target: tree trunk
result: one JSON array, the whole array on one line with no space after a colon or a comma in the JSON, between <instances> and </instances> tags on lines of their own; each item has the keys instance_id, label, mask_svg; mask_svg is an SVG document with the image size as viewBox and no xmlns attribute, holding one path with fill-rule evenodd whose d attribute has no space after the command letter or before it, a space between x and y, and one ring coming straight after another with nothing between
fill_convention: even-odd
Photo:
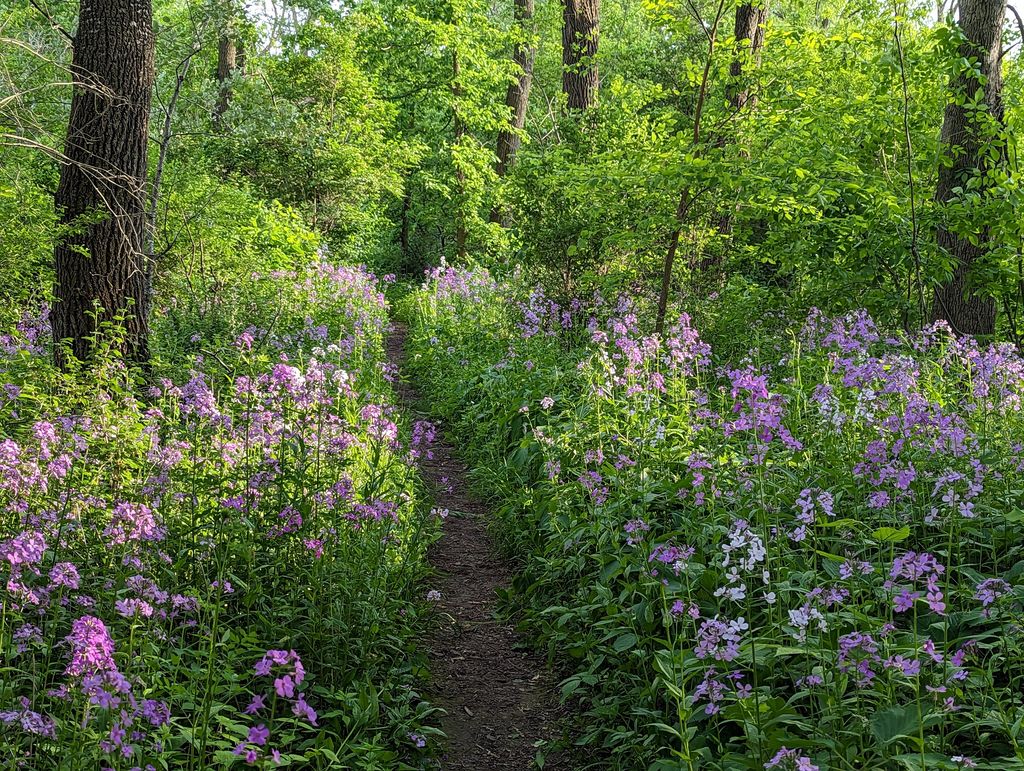
<instances>
[{"instance_id":1,"label":"tree trunk","mask_svg":"<svg viewBox=\"0 0 1024 771\"><path fill-rule=\"evenodd\" d=\"M67 137L55 204L63 226L76 226L55 247L56 303L51 316L55 341L70 340L71 355L80 360L88 358L97 324L124 315L125 337L123 352L129 360L145 363L148 359L148 313L150 304L147 260L142 248L145 225L148 124L155 74L151 0L82 0L71 68L74 84ZM90 218L83 224L77 222L84 214ZM67 364L58 351L58 364Z\"/></svg>"},{"instance_id":2,"label":"tree trunk","mask_svg":"<svg viewBox=\"0 0 1024 771\"><path fill-rule=\"evenodd\" d=\"M533 0L514 0L514 16L516 29L519 36L513 54L513 61L518 69L516 80L509 84L506 95L506 105L509 115L509 127L499 132L497 142L497 159L495 169L499 178L504 177L514 164L521 142L520 132L524 129L530 94L536 50L532 42L532 30L529 25L533 17L535 4ZM491 210L491 221L507 226L506 217L497 203Z\"/></svg>"},{"instance_id":3,"label":"tree trunk","mask_svg":"<svg viewBox=\"0 0 1024 771\"><path fill-rule=\"evenodd\" d=\"M467 232L466 195L466 174L456 157L455 162L455 171L458 199L456 209L456 232L455 236L457 256L460 263L464 263L467 252ZM453 115L454 147L460 146L466 134L466 128L461 113L461 99L462 95L461 76L461 66L457 51L453 49L452 58L452 75Z\"/></svg>"},{"instance_id":4,"label":"tree trunk","mask_svg":"<svg viewBox=\"0 0 1024 771\"><path fill-rule=\"evenodd\" d=\"M532 43L529 25L534 13L534 0L515 0L514 15L520 37L515 48L513 59L519 70L517 79L509 85L506 96L506 105L510 114L510 128L500 132L498 137L496 170L499 177L503 177L514 164L516 155L521 144L520 131L524 128L532 79L534 61L536 50Z\"/></svg>"},{"instance_id":5,"label":"tree trunk","mask_svg":"<svg viewBox=\"0 0 1024 771\"><path fill-rule=\"evenodd\" d=\"M148 266L151 276L155 266L155 246L157 226L157 217L162 185L163 176L173 135L173 120L177 104L194 57L201 49L195 46L180 63L177 68L174 91L163 110L163 124L159 141L156 165L149 191L148 208L146 214L146 229L144 239L144 252L148 260Z\"/></svg>"},{"instance_id":6,"label":"tree trunk","mask_svg":"<svg viewBox=\"0 0 1024 771\"><path fill-rule=\"evenodd\" d=\"M1005 0L962 0L959 6L958 24L964 36L958 55L966 60L973 59L980 61L980 79L972 73L957 74L951 81L950 89L955 98L945 108L941 137L944 156L940 165L935 199L942 205L958 199L957 187L965 186L970 177L981 174L982 190L976 191L984 195L988 177L984 173L986 165L1005 163L1006 150L1005 141L992 136L993 121L1000 127L1004 120L1000 56L1002 27L1006 6ZM995 299L978 294L971 284L971 267L990 251L992 234L985 227L976 245L940 222L937 231L938 246L952 257L955 265L952 278L935 289L931 318L946 320L956 333L970 335L994 334L996 315ZM964 99L971 100L980 88L986 109L979 114L968 112L963 105ZM985 159L993 141L1003 143L995 161Z\"/></svg>"},{"instance_id":7,"label":"tree trunk","mask_svg":"<svg viewBox=\"0 0 1024 771\"><path fill-rule=\"evenodd\" d=\"M596 102L599 84L598 67L595 57L598 51L599 33L600 0L564 0L563 47L563 92L567 99L567 106L570 111L580 111L588 109Z\"/></svg>"},{"instance_id":8,"label":"tree trunk","mask_svg":"<svg viewBox=\"0 0 1024 771\"><path fill-rule=\"evenodd\" d=\"M670 235L669 244L664 261L655 324L655 332L660 335L664 329L674 266L681 236L687 215L694 200L694 195L689 186L685 185L680 195L675 214L675 225ZM725 5L725 0L720 0L708 36L708 48L694 110L694 121L691 148L695 153L700 151L704 139L702 133L702 120L707 97L711 73L717 49L717 36Z\"/></svg>"},{"instance_id":9,"label":"tree trunk","mask_svg":"<svg viewBox=\"0 0 1024 771\"><path fill-rule=\"evenodd\" d=\"M680 197L675 216L677 224L671 233L669 245L663 265L663 272L656 314L655 332L660 335L663 333L675 261L682 232L682 224L685 220L691 201L689 189L685 188Z\"/></svg>"},{"instance_id":10,"label":"tree trunk","mask_svg":"<svg viewBox=\"0 0 1024 771\"><path fill-rule=\"evenodd\" d=\"M728 99L733 112L739 112L748 106L753 107L756 100L756 94L752 97L750 91L750 71L744 72L744 65L748 63L755 65L759 62L764 40L764 26L768 13L767 3L756 5L748 3L737 7L736 11L734 32L735 44L735 54L730 66L730 76L728 90Z\"/></svg>"},{"instance_id":11,"label":"tree trunk","mask_svg":"<svg viewBox=\"0 0 1024 771\"><path fill-rule=\"evenodd\" d=\"M745 73L744 66L748 64L756 66L760 59L760 54L764 41L764 25L767 19L768 8L766 0L763 4L757 5L748 3L736 7L734 33L735 47L733 60L730 65L727 96L733 117L737 119L746 110L755 108L757 93L751 94L751 80L749 68ZM733 208L725 210L719 217L718 230L724 235L732 234ZM727 140L724 133L721 140L723 147ZM742 152L744 158L749 157L748 153Z\"/></svg>"},{"instance_id":12,"label":"tree trunk","mask_svg":"<svg viewBox=\"0 0 1024 771\"><path fill-rule=\"evenodd\" d=\"M412 204L412 200L411 179L406 179L405 186L402 202L399 237L401 253L404 260L407 261L410 255L410 215Z\"/></svg>"},{"instance_id":13,"label":"tree trunk","mask_svg":"<svg viewBox=\"0 0 1024 771\"><path fill-rule=\"evenodd\" d=\"M229 33L225 32L221 36L218 43L218 63L217 68L218 98L214 110L213 118L215 122L219 122L228 109L232 98L231 81L237 69L238 50L235 41Z\"/></svg>"}]
</instances>

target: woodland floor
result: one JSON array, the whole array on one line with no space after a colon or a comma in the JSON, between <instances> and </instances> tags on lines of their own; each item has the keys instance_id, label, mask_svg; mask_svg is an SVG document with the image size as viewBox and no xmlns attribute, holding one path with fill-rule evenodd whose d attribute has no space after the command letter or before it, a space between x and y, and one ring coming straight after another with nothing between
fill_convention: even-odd
<instances>
[{"instance_id":1,"label":"woodland floor","mask_svg":"<svg viewBox=\"0 0 1024 771\"><path fill-rule=\"evenodd\" d=\"M500 557L486 527L487 506L469 492L466 467L459 461L441 425L431 458L421 461L424 480L433 493L435 506L449 511L441 537L432 547L428 558L438 575L435 586L440 592L438 627L429 641L431 669L430 701L446 710L441 726L450 739L440 767L446 771L524 771L535 767L536 743L553 738L559 714L555 683L543 663L524 649L523 642L512 628L496 619L497 591L509 585L511 567ZM420 400L416 390L400 375L404 358L405 326L395 323L387 343L388 362L400 373L395 384L401 406L414 415ZM556 758L546 758L544 769L557 768Z\"/></svg>"}]
</instances>

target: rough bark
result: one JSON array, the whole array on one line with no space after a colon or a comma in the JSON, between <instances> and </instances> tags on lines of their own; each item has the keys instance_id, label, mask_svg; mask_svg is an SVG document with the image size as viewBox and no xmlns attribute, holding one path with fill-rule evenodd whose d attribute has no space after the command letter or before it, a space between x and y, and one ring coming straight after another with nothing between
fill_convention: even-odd
<instances>
[{"instance_id":1,"label":"rough bark","mask_svg":"<svg viewBox=\"0 0 1024 771\"><path fill-rule=\"evenodd\" d=\"M498 137L496 170L499 177L504 176L513 165L521 142L520 132L524 129L532 78L536 50L532 43L529 26L534 13L534 0L514 0L514 18L520 37L513 54L513 60L519 70L516 80L509 85L506 95L506 103L510 116L509 128L500 132Z\"/></svg>"},{"instance_id":2,"label":"rough bark","mask_svg":"<svg viewBox=\"0 0 1024 771\"><path fill-rule=\"evenodd\" d=\"M146 182L148 127L154 77L154 45L151 0L83 0L71 63L74 86L62 168L55 203L63 225L75 227L55 245L56 303L51 316L55 340L70 340L71 355L81 360L89 357L95 325L124 315L125 337L123 352L130 361L145 362L148 358L149 281L143 243L146 215ZM58 353L58 363L67 364Z\"/></svg>"},{"instance_id":3,"label":"rough bark","mask_svg":"<svg viewBox=\"0 0 1024 771\"><path fill-rule=\"evenodd\" d=\"M599 41L600 0L563 0L563 91L567 100L567 106L570 111L581 111L590 108L597 100L599 80L596 58Z\"/></svg>"},{"instance_id":4,"label":"rough bark","mask_svg":"<svg viewBox=\"0 0 1024 771\"><path fill-rule=\"evenodd\" d=\"M743 68L748 64L757 65L764 42L764 27L768 13L767 3L757 4L746 3L737 7L736 11L734 31L735 47L734 57L730 65L730 76L728 90L728 100L733 111L738 112L749 106L753 107L756 101L756 93L752 95L750 87L750 71Z\"/></svg>"},{"instance_id":5,"label":"rough bark","mask_svg":"<svg viewBox=\"0 0 1024 771\"><path fill-rule=\"evenodd\" d=\"M229 33L223 33L220 38L218 44L218 63L217 68L218 98L214 110L214 120L219 121L229 108L232 97L231 83L238 66L238 48L234 39Z\"/></svg>"},{"instance_id":6,"label":"rough bark","mask_svg":"<svg viewBox=\"0 0 1024 771\"><path fill-rule=\"evenodd\" d=\"M1000 55L1002 26L1006 8L1006 0L963 0L959 5L958 25L965 37L958 53L961 58L979 60L982 83L973 73L958 74L951 80L950 90L957 97L948 104L945 110L941 136L944 157L939 170L935 199L940 204L950 203L958 197L956 189L981 170L984 165L993 161L983 159L993 140L991 128L1004 122ZM996 316L995 300L976 293L970 282L972 266L991 249L991 235L986 227L976 245L941 222L937 230L937 245L953 258L955 266L952 278L935 289L932 312L933 320L944 319L959 334L985 335L994 333ZM983 91L987 114L973 115L960 104L965 97L971 99L980 87Z\"/></svg>"}]
</instances>

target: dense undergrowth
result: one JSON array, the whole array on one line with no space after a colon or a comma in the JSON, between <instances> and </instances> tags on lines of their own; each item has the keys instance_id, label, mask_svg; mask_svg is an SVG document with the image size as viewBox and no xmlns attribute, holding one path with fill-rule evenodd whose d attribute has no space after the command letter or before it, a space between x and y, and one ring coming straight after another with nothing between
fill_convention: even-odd
<instances>
[{"instance_id":1,"label":"dense undergrowth","mask_svg":"<svg viewBox=\"0 0 1024 771\"><path fill-rule=\"evenodd\" d=\"M208 270L165 277L154 322L154 347L160 354L145 382L114 355L117 329L104 330L93 363L67 375L52 367L46 316L25 316L0 344L0 767L34 769L205 769L231 766L394 769L422 767L430 710L415 691L422 665L413 640L426 619L418 585L435 524L422 499L414 460L424 449L397 412L382 349L389 308L376 279L363 269L295 259L304 268L251 273L228 266L216 292L190 285L199 278L217 280Z\"/></svg>"},{"instance_id":2,"label":"dense undergrowth","mask_svg":"<svg viewBox=\"0 0 1024 771\"><path fill-rule=\"evenodd\" d=\"M888 335L861 312L831 319L813 311L802 325L766 324L756 333L761 344L734 360L718 359L684 315L662 338L646 335L630 301L587 297L560 304L515 278L498 282L485 271L441 267L407 300L412 368L438 412L458 425L482 484L501 503L499 527L523 562L510 599L537 640L568 673L562 691L579 709L578 745L603 748L579 766L626 769L1010 769L1024 767L1024 551L1022 503L1024 362L1010 347L955 340L941 325L914 336ZM753 323L728 329L732 350L755 337Z\"/></svg>"},{"instance_id":3,"label":"dense undergrowth","mask_svg":"<svg viewBox=\"0 0 1024 771\"><path fill-rule=\"evenodd\" d=\"M936 317L997 340L1024 341L1024 187L1020 183L1024 22L1004 0L911 1L481 0L141 0L57 2L0 0L0 767L32 769L425 768L434 761L433 709L422 700L425 546L438 532L415 467L431 428L407 425L396 408L381 343L389 309L373 272L411 278L441 261L420 290L383 281L412 324L412 365L432 408L456 427L480 485L498 502L497 526L522 569L506 603L565 675L562 692L577 713L581 769L1024 769L1024 418L1024 361L1009 349L956 341L940 327L912 337L886 328L919 329ZM101 329L91 362L58 372L44 310L56 296L130 309L128 298L151 298L145 372L120 363L117 328ZM127 270L133 286L88 287L56 265L70 246ZM119 192L74 215L72 187L89 199L99 182ZM652 337L655 297L669 317L689 307L663 337ZM554 299L534 285L569 295L597 282L605 292ZM498 281L472 263L522 272ZM90 15L110 31L89 43ZM143 73L121 61L137 45ZM125 22L129 6L154 33ZM95 96L94 117L71 104ZM99 237L112 216L118 237Z\"/></svg>"}]
</instances>

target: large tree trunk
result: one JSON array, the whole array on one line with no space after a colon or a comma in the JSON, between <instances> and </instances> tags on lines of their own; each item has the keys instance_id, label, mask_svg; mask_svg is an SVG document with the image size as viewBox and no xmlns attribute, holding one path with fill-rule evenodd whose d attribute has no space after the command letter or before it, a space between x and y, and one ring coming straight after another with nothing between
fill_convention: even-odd
<instances>
[{"instance_id":1,"label":"large tree trunk","mask_svg":"<svg viewBox=\"0 0 1024 771\"><path fill-rule=\"evenodd\" d=\"M82 0L72 62L74 86L62 168L55 203L63 225L75 225L70 235L63 236L55 247L56 303L51 316L55 341L70 340L71 353L78 359L88 358L96 325L123 314L126 336L123 351L128 359L144 363L148 358L148 313L150 304L147 259L142 250L145 225L148 124L154 78L154 46L151 0ZM94 319L97 306L103 308ZM85 215L84 224L76 222Z\"/></svg>"},{"instance_id":2,"label":"large tree trunk","mask_svg":"<svg viewBox=\"0 0 1024 771\"><path fill-rule=\"evenodd\" d=\"M946 106L941 136L944 158L940 165L935 199L942 205L959 197L955 189L965 185L969 178L984 171L984 167L996 163L1005 163L1005 147L997 154L1002 160L993 161L984 157L993 140L984 126L994 120L1001 125L1004 119L1000 56L1002 27L1006 6L1005 0L962 0L959 5L958 24L965 38L957 54L965 60L979 60L981 80L972 73L959 74L951 80L950 89L955 98ZM991 335L995 331L996 307L994 299L978 294L970 284L972 265L989 252L991 236L987 227L976 244L940 223L937 232L938 246L953 258L955 265L953 276L935 290L932 312L933 319L945 319L958 334ZM978 89L982 89L987 114L969 113L962 104L965 99L972 100ZM983 188L987 178L981 176Z\"/></svg>"},{"instance_id":3,"label":"large tree trunk","mask_svg":"<svg viewBox=\"0 0 1024 771\"><path fill-rule=\"evenodd\" d=\"M520 131L524 128L532 80L534 61L536 50L532 43L532 35L529 25L534 13L534 0L514 0L514 15L519 37L512 59L519 69L517 79L509 85L506 96L506 105L510 114L509 128L500 132L498 137L496 171L499 176L504 176L513 165L521 142Z\"/></svg>"},{"instance_id":4,"label":"large tree trunk","mask_svg":"<svg viewBox=\"0 0 1024 771\"><path fill-rule=\"evenodd\" d=\"M563 44L563 91L567 99L567 106L570 111L586 110L596 102L599 82L596 56L598 51L599 35L600 0L563 0L564 5Z\"/></svg>"}]
</instances>

